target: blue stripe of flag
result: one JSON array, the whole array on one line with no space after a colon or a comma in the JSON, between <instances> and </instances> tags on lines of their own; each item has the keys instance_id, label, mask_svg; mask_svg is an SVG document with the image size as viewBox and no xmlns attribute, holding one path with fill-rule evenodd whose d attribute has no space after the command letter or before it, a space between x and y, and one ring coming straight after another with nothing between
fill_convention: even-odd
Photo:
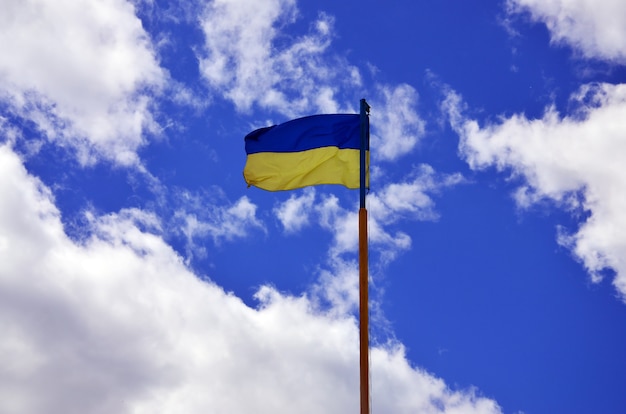
<instances>
[{"instance_id":1,"label":"blue stripe of flag","mask_svg":"<svg viewBox=\"0 0 626 414\"><path fill-rule=\"evenodd\" d=\"M356 114L324 114L295 119L281 124L258 129L245 136L245 149L247 154L251 154L263 152L298 152L323 147L334 146L340 149L360 149L360 116Z\"/></svg>"}]
</instances>

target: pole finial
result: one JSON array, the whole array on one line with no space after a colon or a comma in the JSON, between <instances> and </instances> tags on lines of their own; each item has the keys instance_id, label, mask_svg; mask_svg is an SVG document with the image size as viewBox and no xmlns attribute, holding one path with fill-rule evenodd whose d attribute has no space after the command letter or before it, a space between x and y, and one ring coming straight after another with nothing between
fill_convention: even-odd
<instances>
[{"instance_id":1,"label":"pole finial","mask_svg":"<svg viewBox=\"0 0 626 414\"><path fill-rule=\"evenodd\" d=\"M367 103L365 98L363 98L360 100L361 106L361 108L365 107L365 111L368 115L371 107L368 103Z\"/></svg>"}]
</instances>

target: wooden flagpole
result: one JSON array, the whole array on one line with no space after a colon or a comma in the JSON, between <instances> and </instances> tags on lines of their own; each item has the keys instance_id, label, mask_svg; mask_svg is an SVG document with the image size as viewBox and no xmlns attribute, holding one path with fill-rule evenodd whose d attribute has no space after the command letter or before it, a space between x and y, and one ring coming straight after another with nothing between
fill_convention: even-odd
<instances>
[{"instance_id":1,"label":"wooden flagpole","mask_svg":"<svg viewBox=\"0 0 626 414\"><path fill-rule=\"evenodd\" d=\"M365 199L368 184L366 178L368 173L367 150L369 150L369 120L368 116L370 108L365 99L361 99L360 104L361 134L360 159L360 198L359 221L359 321L360 343L360 414L370 414L369 379L369 321L368 298L368 248L367 225L367 213Z\"/></svg>"}]
</instances>

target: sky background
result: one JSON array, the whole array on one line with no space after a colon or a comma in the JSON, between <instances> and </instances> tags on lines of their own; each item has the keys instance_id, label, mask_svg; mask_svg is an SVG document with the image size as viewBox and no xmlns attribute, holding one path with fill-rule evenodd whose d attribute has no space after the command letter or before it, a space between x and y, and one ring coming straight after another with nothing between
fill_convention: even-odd
<instances>
[{"instance_id":1,"label":"sky background","mask_svg":"<svg viewBox=\"0 0 626 414\"><path fill-rule=\"evenodd\" d=\"M357 113L361 97L371 105L371 189L367 200L369 213L372 413L623 413L626 406L626 168L626 3L620 0L397 1L261 0L168 1L148 0L0 0L0 413L358 413L357 228L358 193L336 185L273 193L246 187L242 174L245 158L243 137L254 129L317 113Z\"/></svg>"}]
</instances>

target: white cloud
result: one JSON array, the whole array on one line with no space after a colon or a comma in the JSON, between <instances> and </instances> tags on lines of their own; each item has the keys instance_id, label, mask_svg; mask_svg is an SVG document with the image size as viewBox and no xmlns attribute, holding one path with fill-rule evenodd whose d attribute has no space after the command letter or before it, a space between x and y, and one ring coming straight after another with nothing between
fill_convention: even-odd
<instances>
[{"instance_id":1,"label":"white cloud","mask_svg":"<svg viewBox=\"0 0 626 414\"><path fill-rule=\"evenodd\" d=\"M327 312L332 315L345 315L354 312L358 312L359 300L359 266L357 261L334 256L330 257L326 268L319 268L318 281L312 288L311 300L316 303L316 307L321 309L328 308Z\"/></svg>"},{"instance_id":2,"label":"white cloud","mask_svg":"<svg viewBox=\"0 0 626 414\"><path fill-rule=\"evenodd\" d=\"M333 234L333 244L330 249L329 256L335 258L344 254L356 253L358 249L358 226L358 208L350 210L341 206L337 197L331 195L325 197L315 207L318 214L320 225ZM376 205L368 214L368 240L382 256L394 257L399 252L410 248L411 240L406 233L399 231L392 235L384 226L388 222L389 216L396 215L394 211L384 211L376 207L377 199L375 195L369 195L369 205Z\"/></svg>"},{"instance_id":3,"label":"white cloud","mask_svg":"<svg viewBox=\"0 0 626 414\"><path fill-rule=\"evenodd\" d=\"M3 409L13 414L58 413L243 413L343 413L358 410L358 338L355 320L351 316L316 313L307 297L289 297L263 286L256 295L261 305L255 310L213 284L200 281L158 234L160 224L153 216L134 209L91 219L93 234L78 245L66 236L49 190L27 173L17 156L6 144L0 147L0 260L0 393ZM473 391L450 391L442 381L410 365L400 345L372 348L372 396L374 412L500 413L494 401L476 396ZM234 215L248 216L249 208L243 200L232 209Z\"/></svg>"},{"instance_id":4,"label":"white cloud","mask_svg":"<svg viewBox=\"0 0 626 414\"><path fill-rule=\"evenodd\" d=\"M509 13L529 12L533 20L544 22L550 31L553 42L568 44L580 52L586 57L603 59L626 64L626 2L619 0L508 0Z\"/></svg>"},{"instance_id":5,"label":"white cloud","mask_svg":"<svg viewBox=\"0 0 626 414\"><path fill-rule=\"evenodd\" d=\"M321 13L306 35L291 40L279 34L281 26L294 23L298 14L295 0L269 0L265 1L247 0L214 0L208 4L200 22L205 36L205 47L200 56L200 71L212 88L234 103L239 111L249 111L253 105L289 116L322 112L329 113L345 111L334 97L343 86L353 88L360 86L360 76L357 69L350 65L342 57L330 55L328 51L333 33L333 17Z\"/></svg>"},{"instance_id":6,"label":"white cloud","mask_svg":"<svg viewBox=\"0 0 626 414\"><path fill-rule=\"evenodd\" d=\"M319 113L358 112L356 101L347 103L341 98L354 96L354 91L372 96L369 102L372 107L372 145L381 160L393 160L413 150L425 132L425 123L416 111L418 95L415 89L408 84L390 85L376 85L372 91L363 90L360 71L345 59L329 51L334 31L334 18L322 12L311 26L308 34L294 38L281 34L282 26L296 23L298 12L295 0L273 0L269 1L238 0L234 1L214 0L207 5L201 24L205 37L205 46L199 57L201 73L212 88L235 105L239 111L248 112L255 106L290 117Z\"/></svg>"},{"instance_id":7,"label":"white cloud","mask_svg":"<svg viewBox=\"0 0 626 414\"><path fill-rule=\"evenodd\" d=\"M462 183L465 179L459 174L446 174L436 173L433 168L427 165L420 165L407 178L404 182L388 184L379 191L368 194L368 242L370 246L370 264L371 274L375 274L391 262L401 253L410 249L412 241L410 236L402 231L392 231L393 225L404 220L436 220L438 216L430 194L436 194L446 188ZM337 197L331 195L322 197L321 201L315 204L313 211L320 225L333 235L333 241L328 253L327 264L318 270L318 282L313 289L313 299L322 303L330 305L331 311L343 314L354 311L358 308L358 264L354 258L358 251L358 213L356 207L351 210L341 206ZM377 299L370 297L370 303L374 309L378 306ZM384 322L384 315L375 313L375 317ZM311 217L311 213L307 213L307 220Z\"/></svg>"},{"instance_id":8,"label":"white cloud","mask_svg":"<svg viewBox=\"0 0 626 414\"><path fill-rule=\"evenodd\" d=\"M612 268L617 272L613 283L626 301L626 220L623 213L626 208L626 171L623 166L626 155L626 85L593 84L584 86L570 99L577 110L569 115L560 115L554 107L548 107L541 119L528 119L523 115L516 115L481 127L476 121L464 117L459 109L460 97L452 92L448 96L447 103L453 126L461 137L460 151L472 168L481 169L494 166L501 171L511 171L513 175L522 178L524 182L515 195L518 204L524 207L546 198L554 201L568 210L583 210L591 214L571 236L560 231L559 241L571 248L577 257L583 262L594 281L600 281L603 269Z\"/></svg>"},{"instance_id":9,"label":"white cloud","mask_svg":"<svg viewBox=\"0 0 626 414\"><path fill-rule=\"evenodd\" d=\"M165 86L167 75L159 66L150 41L135 13L132 3L122 0L61 0L53 2L42 0L1 0L0 33L0 100L4 101L15 115L34 122L47 138L75 149L80 163L91 164L103 157L121 165L133 165L138 163L136 151L145 141L144 133L156 131L157 127L153 117L153 93L158 92Z\"/></svg>"},{"instance_id":10,"label":"white cloud","mask_svg":"<svg viewBox=\"0 0 626 414\"><path fill-rule=\"evenodd\" d=\"M286 232L299 231L314 220L324 229L333 234L333 241L328 252L327 263L318 270L318 282L313 290L315 300L330 304L333 311L342 314L355 310L358 305L358 266L352 258L358 253L358 207L349 209L342 206L339 199L333 195L323 195L317 201L315 189L309 189L298 196L292 195L289 199L274 209L274 213L281 222ZM368 210L368 241L374 254L370 255L371 267L377 269L385 266L395 259L401 253L410 249L412 241L408 234L400 230L394 231L392 226L404 220L438 220L438 215L431 195L439 193L443 189L462 183L465 179L459 174L444 174L435 172L433 168L427 165L420 165L406 177L406 181L388 184L379 191L370 193L367 198Z\"/></svg>"},{"instance_id":11,"label":"white cloud","mask_svg":"<svg viewBox=\"0 0 626 414\"><path fill-rule=\"evenodd\" d=\"M401 84L395 87L385 86L378 86L377 95L370 103L372 107L372 115L371 119L372 127L371 146L375 156L385 160L393 160L412 151L424 134L425 130L425 123L416 112L416 107L418 96L414 88L406 84Z\"/></svg>"},{"instance_id":12,"label":"white cloud","mask_svg":"<svg viewBox=\"0 0 626 414\"><path fill-rule=\"evenodd\" d=\"M439 216L436 211L434 202L430 195L439 193L442 189L456 185L463 182L463 177L459 174L447 174L437 173L430 165L421 165L405 177L405 181L396 183L389 183L380 190L370 194L368 203L370 212L369 237L373 244L378 244L382 262L387 263L395 259L398 254L410 248L412 240L408 234L398 230L392 237L389 227L402 220L411 220L428 221L437 220Z\"/></svg>"},{"instance_id":13,"label":"white cloud","mask_svg":"<svg viewBox=\"0 0 626 414\"><path fill-rule=\"evenodd\" d=\"M404 182L390 183L377 192L373 193L370 199L370 208L373 214L382 222L387 224L396 222L403 218L411 218L425 221L438 219L438 215L435 209L435 203L429 194L437 194L443 189L465 182L460 173L448 174L438 173L429 165L421 164L408 174Z\"/></svg>"},{"instance_id":14,"label":"white cloud","mask_svg":"<svg viewBox=\"0 0 626 414\"><path fill-rule=\"evenodd\" d=\"M304 190L300 196L291 195L289 199L275 208L274 212L282 224L284 229L287 233L291 233L299 231L309 223L310 216L313 211L313 204L315 200L315 189L311 187Z\"/></svg>"},{"instance_id":15,"label":"white cloud","mask_svg":"<svg viewBox=\"0 0 626 414\"><path fill-rule=\"evenodd\" d=\"M192 193L188 191L181 191L175 197L182 206L175 210L171 226L174 232L182 233L186 240L186 253L188 262L196 255L201 257L206 253L203 247L196 244L196 240L208 237L212 238L214 243L219 244L222 240L231 241L237 238L245 238L254 230L266 231L264 225L256 215L257 206L250 201L247 196L243 196L234 203L219 204L210 197Z\"/></svg>"}]
</instances>

